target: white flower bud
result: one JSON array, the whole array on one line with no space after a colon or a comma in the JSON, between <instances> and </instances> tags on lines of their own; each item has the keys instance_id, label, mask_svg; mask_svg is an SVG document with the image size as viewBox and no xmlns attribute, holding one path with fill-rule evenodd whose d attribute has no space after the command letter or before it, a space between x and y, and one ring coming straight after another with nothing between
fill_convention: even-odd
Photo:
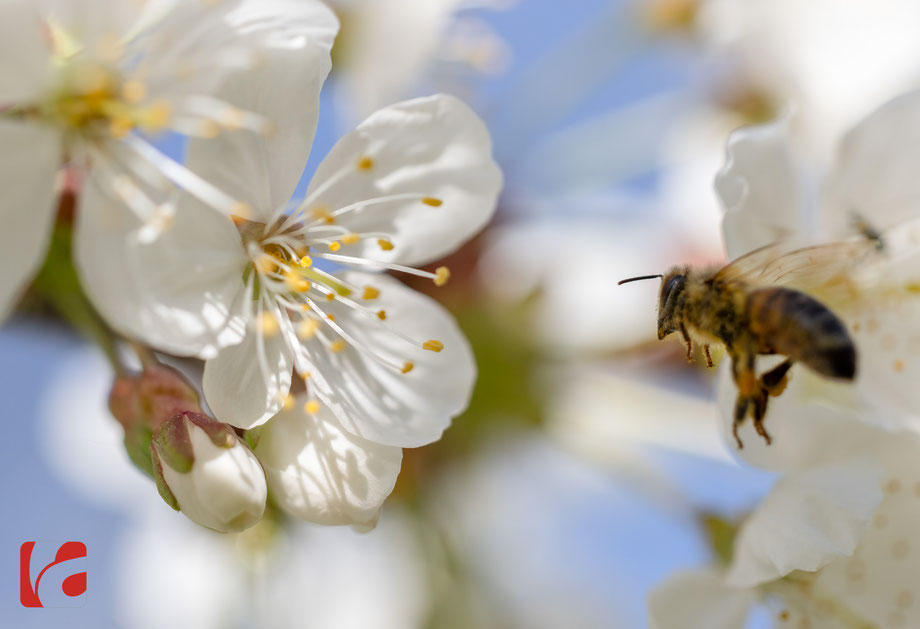
<instances>
[{"instance_id":1,"label":"white flower bud","mask_svg":"<svg viewBox=\"0 0 920 629\"><path fill-rule=\"evenodd\" d=\"M248 446L226 425L198 413L184 413L173 418L160 430L154 439L152 450L155 476L164 499L196 523L221 532L237 532L252 526L262 517L266 505L267 489L264 472L258 460Z\"/></svg>"}]
</instances>

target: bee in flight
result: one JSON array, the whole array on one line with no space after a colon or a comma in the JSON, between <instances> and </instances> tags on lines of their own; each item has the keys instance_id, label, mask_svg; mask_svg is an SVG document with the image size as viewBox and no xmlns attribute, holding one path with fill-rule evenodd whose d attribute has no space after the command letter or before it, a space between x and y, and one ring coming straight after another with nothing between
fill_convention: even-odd
<instances>
[{"instance_id":1,"label":"bee in flight","mask_svg":"<svg viewBox=\"0 0 920 629\"><path fill-rule=\"evenodd\" d=\"M733 433L739 448L744 447L737 430L748 416L752 417L756 431L770 445L771 439L763 425L769 398L783 393L791 366L797 362L824 377L851 382L856 377L857 358L856 347L843 321L824 303L804 291L810 288L831 287L827 294L845 293L849 287L848 271L877 251L875 242L866 239L856 242L843 242L791 250L780 245L771 245L754 251L723 267L695 269L688 266L674 267L665 274L640 276L622 280L619 284L651 278L662 278L658 307L658 339L679 331L686 346L688 360L692 358L694 342L701 344L709 367L713 366L710 354L710 344L722 343L730 359L733 379L738 391L733 417ZM784 361L758 377L755 367L757 355L775 355L786 356Z\"/></svg>"}]
</instances>

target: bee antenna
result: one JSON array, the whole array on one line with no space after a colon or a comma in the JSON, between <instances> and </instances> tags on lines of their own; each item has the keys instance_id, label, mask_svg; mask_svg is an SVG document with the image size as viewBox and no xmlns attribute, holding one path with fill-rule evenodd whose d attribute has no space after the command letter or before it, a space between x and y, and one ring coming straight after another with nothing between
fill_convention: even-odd
<instances>
[{"instance_id":1,"label":"bee antenna","mask_svg":"<svg viewBox=\"0 0 920 629\"><path fill-rule=\"evenodd\" d=\"M640 276L624 279L618 282L618 285L620 285L631 282L636 281L664 277L660 274L655 274L653 275L648 275Z\"/></svg>"}]
</instances>

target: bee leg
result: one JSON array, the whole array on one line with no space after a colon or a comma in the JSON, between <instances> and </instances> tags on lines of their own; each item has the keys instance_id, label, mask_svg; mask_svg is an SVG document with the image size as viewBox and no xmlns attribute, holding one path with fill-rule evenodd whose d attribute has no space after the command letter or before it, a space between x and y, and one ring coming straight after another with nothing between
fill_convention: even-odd
<instances>
[{"instance_id":1,"label":"bee leg","mask_svg":"<svg viewBox=\"0 0 920 629\"><path fill-rule=\"evenodd\" d=\"M714 366L711 358L710 351L710 347L707 343L707 345L704 345L704 352L707 363L707 368L711 368Z\"/></svg>"},{"instance_id":2,"label":"bee leg","mask_svg":"<svg viewBox=\"0 0 920 629\"><path fill-rule=\"evenodd\" d=\"M771 445L772 439L765 429L763 424L768 402L768 394L766 389L762 389L761 393L757 398L753 400L754 408L754 415L753 420L755 429L760 436L765 440L767 445Z\"/></svg>"},{"instance_id":3,"label":"bee leg","mask_svg":"<svg viewBox=\"0 0 920 629\"><path fill-rule=\"evenodd\" d=\"M686 354L688 362L692 360L692 342L684 324L681 322L679 328L687 347L687 352Z\"/></svg>"},{"instance_id":4,"label":"bee leg","mask_svg":"<svg viewBox=\"0 0 920 629\"><path fill-rule=\"evenodd\" d=\"M763 389L771 396L779 396L784 390L788 382L788 378L787 374L793 363L792 359L788 359L764 374L760 378Z\"/></svg>"},{"instance_id":5,"label":"bee leg","mask_svg":"<svg viewBox=\"0 0 920 629\"><path fill-rule=\"evenodd\" d=\"M739 427L740 427L746 417L749 403L749 399L743 395L739 395L736 402L733 425L732 429L733 435L737 443L739 449L743 449L743 443L738 434Z\"/></svg>"}]
</instances>

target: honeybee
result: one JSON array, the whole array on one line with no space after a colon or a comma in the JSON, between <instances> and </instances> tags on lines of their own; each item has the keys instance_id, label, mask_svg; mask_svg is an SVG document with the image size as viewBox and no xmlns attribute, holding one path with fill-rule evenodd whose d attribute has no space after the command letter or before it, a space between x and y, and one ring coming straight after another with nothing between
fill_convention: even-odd
<instances>
[{"instance_id":1,"label":"honeybee","mask_svg":"<svg viewBox=\"0 0 920 629\"><path fill-rule=\"evenodd\" d=\"M722 343L731 361L732 376L738 391L733 417L733 433L739 448L744 447L737 430L750 415L757 433L770 445L772 439L763 424L770 396L779 396L786 387L791 367L797 362L823 377L851 382L855 379L857 368L856 346L845 324L830 307L809 292L841 297L854 290L849 273L874 256L880 256L876 238L857 241L835 243L791 250L785 245L771 245L744 255L726 266L695 269L688 266L677 266L665 273L624 279L618 284L661 277L657 323L659 340L679 331L686 346L688 360L692 359L694 343L701 344L709 368L713 366L710 351L710 344ZM754 368L757 355L785 355L781 363L759 376Z\"/></svg>"}]
</instances>

